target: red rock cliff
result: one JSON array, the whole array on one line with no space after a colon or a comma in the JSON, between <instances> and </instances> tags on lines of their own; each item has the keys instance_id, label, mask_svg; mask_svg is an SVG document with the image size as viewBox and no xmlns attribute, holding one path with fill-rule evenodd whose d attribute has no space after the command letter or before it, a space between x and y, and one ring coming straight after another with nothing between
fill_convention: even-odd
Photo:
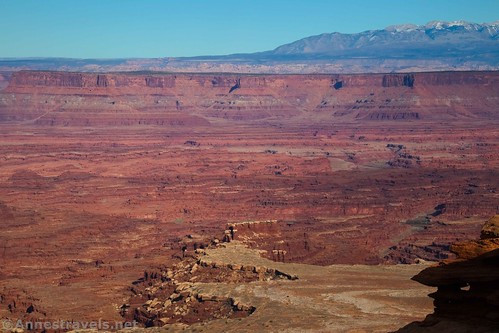
<instances>
[{"instance_id":1,"label":"red rock cliff","mask_svg":"<svg viewBox=\"0 0 499 333\"><path fill-rule=\"evenodd\" d=\"M109 73L105 74L60 72L23 71L13 74L9 85L0 95L0 121L33 120L43 124L88 125L125 124L187 124L186 120L164 120L165 115L178 119L174 113L182 112L183 117L197 117L196 122L203 121L207 124L210 119L225 119L229 121L258 121L264 119L284 119L288 122L308 120L312 122L334 121L335 123L373 121L450 121L467 118L497 119L499 72L443 72L404 74L277 75L197 74L167 74ZM303 117L308 112L314 113Z\"/></svg>"},{"instance_id":2,"label":"red rock cliff","mask_svg":"<svg viewBox=\"0 0 499 333\"><path fill-rule=\"evenodd\" d=\"M491 85L499 83L499 76L497 72L437 72L406 74L340 74L292 75L204 74L110 74L61 72L26 71L21 71L13 74L10 83L10 88L23 87L77 87L82 88L111 87L139 87L162 88L172 88L176 86L176 82L189 82L188 86L210 88L231 87L237 79L241 79L241 86L253 89L267 87L281 88L298 83L304 84L327 85L342 81L342 87L377 87L447 85Z\"/></svg>"}]
</instances>

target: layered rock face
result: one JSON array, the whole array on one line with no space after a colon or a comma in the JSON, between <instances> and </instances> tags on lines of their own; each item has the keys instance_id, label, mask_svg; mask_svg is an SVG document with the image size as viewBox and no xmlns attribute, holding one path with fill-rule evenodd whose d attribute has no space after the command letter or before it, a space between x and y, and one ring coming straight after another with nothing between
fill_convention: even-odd
<instances>
[{"instance_id":1,"label":"layered rock face","mask_svg":"<svg viewBox=\"0 0 499 333\"><path fill-rule=\"evenodd\" d=\"M436 267L427 268L414 277L414 280L426 285L439 288L429 296L434 299L435 312L428 316L424 322L411 324L398 332L471 332L496 332L499 326L499 214L488 221L482 230L480 241L471 241L457 244L451 248L458 255L458 260L441 264Z\"/></svg>"},{"instance_id":2,"label":"layered rock face","mask_svg":"<svg viewBox=\"0 0 499 333\"><path fill-rule=\"evenodd\" d=\"M25 71L12 74L9 86L0 97L0 121L32 121L39 124L77 126L130 125L201 126L222 119L233 121L254 121L258 120L303 121L303 115L309 115L309 121L349 122L363 120L424 120L429 121L487 117L497 117L494 109L499 103L495 94L499 79L497 72L435 73L348 75L246 75L224 74L215 75L203 74L103 74Z\"/></svg>"}]
</instances>

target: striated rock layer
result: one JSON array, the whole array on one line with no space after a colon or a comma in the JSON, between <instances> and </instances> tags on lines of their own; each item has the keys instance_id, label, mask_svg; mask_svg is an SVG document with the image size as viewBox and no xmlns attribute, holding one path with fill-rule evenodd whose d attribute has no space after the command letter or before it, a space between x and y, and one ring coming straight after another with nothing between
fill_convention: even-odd
<instances>
[{"instance_id":1,"label":"striated rock layer","mask_svg":"<svg viewBox=\"0 0 499 333\"><path fill-rule=\"evenodd\" d=\"M277 75L114 73L25 72L13 73L8 87L0 92L0 222L0 317L78 320L122 320L118 306L131 297L128 285L153 267L173 267L177 259L209 244L228 238L260 250L262 255L278 264L303 263L319 265L342 264L405 263L452 258L451 244L477 238L486 218L498 213L499 167L498 72L472 72L356 75ZM156 306L166 315L184 308L184 298L172 307L146 304L147 299L130 300L142 308L137 315L145 324L164 322L155 312ZM228 298L205 309L193 298L194 309L208 313L219 311L218 319L241 315ZM225 268L217 270L223 280L234 272ZM163 280L167 292L178 287ZM179 323L190 323L193 318L177 318Z\"/></svg>"},{"instance_id":2,"label":"striated rock layer","mask_svg":"<svg viewBox=\"0 0 499 333\"><path fill-rule=\"evenodd\" d=\"M499 103L497 96L498 72L448 72L405 74L333 75L247 75L223 74L104 74L22 71L12 75L9 85L0 97L0 121L24 121L29 120L38 124L76 126L127 125L204 126L222 119L232 121L282 121L295 124L303 123L303 117L314 123L326 121L335 123L354 122L361 120L437 121L462 119L491 118L497 120L496 108Z\"/></svg>"}]
</instances>

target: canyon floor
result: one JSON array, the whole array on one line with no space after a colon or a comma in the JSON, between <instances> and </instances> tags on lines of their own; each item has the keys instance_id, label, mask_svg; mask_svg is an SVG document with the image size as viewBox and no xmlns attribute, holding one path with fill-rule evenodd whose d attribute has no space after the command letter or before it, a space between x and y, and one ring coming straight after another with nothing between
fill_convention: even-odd
<instances>
[{"instance_id":1,"label":"canyon floor","mask_svg":"<svg viewBox=\"0 0 499 333\"><path fill-rule=\"evenodd\" d=\"M195 286L197 294L225 296L230 308L196 308L203 323L195 323L192 315L170 314L169 329L215 330L336 331L365 332L395 330L431 312L430 289L409 280L426 265L400 265L451 258L450 243L476 238L487 218L498 213L499 161L498 73L428 73L412 76L274 76L238 77L222 75L111 75L29 72L12 75L9 85L0 92L0 300L0 318L80 321L101 320L120 321L132 314L123 312L124 305L147 300L133 298L133 291L144 284L145 273L163 276L170 268L193 264L187 259L221 263L205 270L207 282ZM262 278L258 269L234 269L234 265L271 268ZM148 310L135 316L160 326ZM190 271L181 278L183 285L198 275ZM179 285L163 287L173 292Z\"/></svg>"}]
</instances>

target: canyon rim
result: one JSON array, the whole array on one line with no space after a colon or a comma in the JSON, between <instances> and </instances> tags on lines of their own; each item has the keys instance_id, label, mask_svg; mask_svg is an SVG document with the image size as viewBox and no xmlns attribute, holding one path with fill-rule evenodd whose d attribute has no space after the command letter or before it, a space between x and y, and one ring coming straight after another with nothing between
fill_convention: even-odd
<instances>
[{"instance_id":1,"label":"canyon rim","mask_svg":"<svg viewBox=\"0 0 499 333\"><path fill-rule=\"evenodd\" d=\"M54 1L51 9L29 0L31 13L6 0L1 6L0 92L0 332L350 332L496 332L499 325L498 281L499 213L499 20L476 23L460 20L420 22L428 10L418 3L388 4L402 18L410 7L419 15L418 24L404 24L352 33L319 33L325 11L332 26L365 26L364 10L355 10L356 19L345 21L341 11L352 3L333 7L326 0L305 25L309 9L288 1L276 13L295 9L293 20L265 19L277 2L267 2L257 14L253 13L261 0L231 3L229 13L223 0L210 3L148 2L148 7L127 1L99 3L99 12L87 2ZM221 33L219 49L244 41L241 54L177 56L149 56L147 52L167 47L171 50L204 45L211 35ZM288 37L297 29L315 34L256 53L248 45L273 39L275 30ZM93 58L82 45L99 56L115 50L141 51L144 57ZM381 1L367 5L371 20L383 15ZM217 8L217 19L200 19L183 8L195 8L205 16ZM28 51L36 43L33 30L44 44L34 53ZM250 25L238 12L255 15ZM90 55L86 60L67 56L77 53ZM59 50L62 57L51 57L50 50ZM243 36L264 31L257 39ZM463 6L456 1L449 14Z\"/></svg>"}]
</instances>

